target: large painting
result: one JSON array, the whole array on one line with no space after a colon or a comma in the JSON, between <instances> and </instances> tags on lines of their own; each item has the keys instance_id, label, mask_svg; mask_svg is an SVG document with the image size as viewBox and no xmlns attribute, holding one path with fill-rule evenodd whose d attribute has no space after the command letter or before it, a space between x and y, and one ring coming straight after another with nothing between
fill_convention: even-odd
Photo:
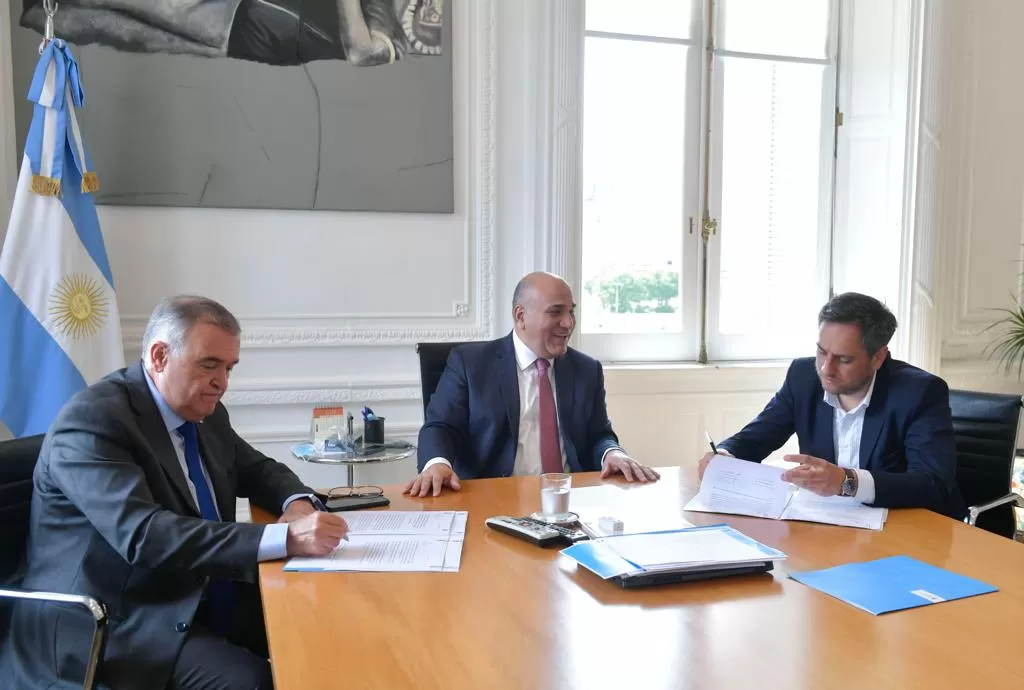
<instances>
[{"instance_id":1,"label":"large painting","mask_svg":"<svg viewBox=\"0 0 1024 690\"><path fill-rule=\"evenodd\" d=\"M451 213L453 209L452 75L450 41L450 0L62 0L55 16L56 35L70 42L81 66L86 102L81 117L86 141L101 182L98 204L129 205ZM42 0L11 0L17 140L24 142L32 106L25 100L45 22Z\"/></svg>"}]
</instances>

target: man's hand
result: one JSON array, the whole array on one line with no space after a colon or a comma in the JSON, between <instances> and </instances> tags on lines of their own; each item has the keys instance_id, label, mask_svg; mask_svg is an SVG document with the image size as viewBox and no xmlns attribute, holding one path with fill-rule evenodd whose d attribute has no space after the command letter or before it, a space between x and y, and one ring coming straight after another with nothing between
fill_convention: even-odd
<instances>
[{"instance_id":1,"label":"man's hand","mask_svg":"<svg viewBox=\"0 0 1024 690\"><path fill-rule=\"evenodd\" d=\"M654 482L660 479L660 474L654 470L637 462L620 450L612 450L605 455L600 478L604 479L620 472L628 482L636 481L641 483Z\"/></svg>"},{"instance_id":2,"label":"man's hand","mask_svg":"<svg viewBox=\"0 0 1024 690\"><path fill-rule=\"evenodd\" d=\"M287 555L292 556L323 557L333 551L346 536L348 531L348 525L341 517L329 512L317 511L288 523L287 538Z\"/></svg>"},{"instance_id":3,"label":"man's hand","mask_svg":"<svg viewBox=\"0 0 1024 690\"><path fill-rule=\"evenodd\" d=\"M716 453L708 452L699 460L698 467L698 476L699 480L702 480L703 476L710 461L715 457ZM716 455L720 455L730 457L734 457L726 449L719 449Z\"/></svg>"},{"instance_id":4,"label":"man's hand","mask_svg":"<svg viewBox=\"0 0 1024 690\"><path fill-rule=\"evenodd\" d=\"M439 462L426 469L406 485L403 491L413 497L439 496L443 488L447 487L451 490L458 491L461 487L457 474L447 464Z\"/></svg>"},{"instance_id":5,"label":"man's hand","mask_svg":"<svg viewBox=\"0 0 1024 690\"><path fill-rule=\"evenodd\" d=\"M834 464L822 459L807 455L794 455L785 455L783 459L787 461L801 463L798 467L790 469L783 473L782 479L821 496L834 496L840 494L846 475L843 469Z\"/></svg>"},{"instance_id":6,"label":"man's hand","mask_svg":"<svg viewBox=\"0 0 1024 690\"><path fill-rule=\"evenodd\" d=\"M300 498L291 502L277 521L279 523L288 523L316 512L316 509L311 501L307 498Z\"/></svg>"}]
</instances>

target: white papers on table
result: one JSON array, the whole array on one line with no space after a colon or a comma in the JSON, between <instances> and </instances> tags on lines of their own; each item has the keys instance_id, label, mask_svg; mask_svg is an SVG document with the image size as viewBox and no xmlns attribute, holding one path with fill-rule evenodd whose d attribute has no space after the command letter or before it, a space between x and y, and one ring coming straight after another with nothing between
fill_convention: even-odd
<instances>
[{"instance_id":1,"label":"white papers on table","mask_svg":"<svg viewBox=\"0 0 1024 690\"><path fill-rule=\"evenodd\" d=\"M351 511L341 515L349 525L349 541L344 541L325 558L296 557L289 560L283 568L288 571L366 571L389 572L458 572L468 515L467 511Z\"/></svg>"},{"instance_id":2,"label":"white papers on table","mask_svg":"<svg viewBox=\"0 0 1024 690\"><path fill-rule=\"evenodd\" d=\"M571 489L569 510L579 515L581 523L597 537L688 528L694 526L682 517L677 503L663 505L652 499L651 489L643 487L625 488L611 484ZM603 528L615 522L621 523L621 530Z\"/></svg>"},{"instance_id":3,"label":"white papers on table","mask_svg":"<svg viewBox=\"0 0 1024 690\"><path fill-rule=\"evenodd\" d=\"M468 512L464 511L368 511L349 511L338 513L345 520L349 527L349 535L404 535L447 536L451 534L465 535Z\"/></svg>"},{"instance_id":4,"label":"white papers on table","mask_svg":"<svg viewBox=\"0 0 1024 690\"><path fill-rule=\"evenodd\" d=\"M690 511L735 514L775 519L807 521L876 530L881 530L887 517L887 509L864 505L852 497L822 497L783 481L784 468L719 455L714 457L706 469L699 492L684 508Z\"/></svg>"},{"instance_id":5,"label":"white papers on table","mask_svg":"<svg viewBox=\"0 0 1024 690\"><path fill-rule=\"evenodd\" d=\"M734 564L750 562L760 562L782 558L782 554L766 554L755 541L736 538L733 531L716 530L691 530L631 535L607 539L603 542L624 559L646 570L661 568L674 568L684 564L711 563L725 563Z\"/></svg>"}]
</instances>

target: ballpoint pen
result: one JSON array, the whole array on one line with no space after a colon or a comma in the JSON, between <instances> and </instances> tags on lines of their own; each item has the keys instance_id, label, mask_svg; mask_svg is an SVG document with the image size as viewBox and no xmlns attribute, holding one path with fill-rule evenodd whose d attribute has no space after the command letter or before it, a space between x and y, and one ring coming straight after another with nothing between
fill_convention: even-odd
<instances>
[{"instance_id":1,"label":"ballpoint pen","mask_svg":"<svg viewBox=\"0 0 1024 690\"><path fill-rule=\"evenodd\" d=\"M709 432L705 431L705 434L708 442L713 453L717 455L718 453L717 448Z\"/></svg>"}]
</instances>

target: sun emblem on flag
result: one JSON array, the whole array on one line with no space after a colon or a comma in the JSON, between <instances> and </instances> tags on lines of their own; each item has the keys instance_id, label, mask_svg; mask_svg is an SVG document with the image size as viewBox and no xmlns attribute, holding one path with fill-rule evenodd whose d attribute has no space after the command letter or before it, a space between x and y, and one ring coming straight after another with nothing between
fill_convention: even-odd
<instances>
[{"instance_id":1,"label":"sun emblem on flag","mask_svg":"<svg viewBox=\"0 0 1024 690\"><path fill-rule=\"evenodd\" d=\"M95 279L87 275L75 273L65 276L56 287L50 297L49 311L58 329L66 335L78 339L93 336L107 321L109 300L105 295L104 287Z\"/></svg>"}]
</instances>

